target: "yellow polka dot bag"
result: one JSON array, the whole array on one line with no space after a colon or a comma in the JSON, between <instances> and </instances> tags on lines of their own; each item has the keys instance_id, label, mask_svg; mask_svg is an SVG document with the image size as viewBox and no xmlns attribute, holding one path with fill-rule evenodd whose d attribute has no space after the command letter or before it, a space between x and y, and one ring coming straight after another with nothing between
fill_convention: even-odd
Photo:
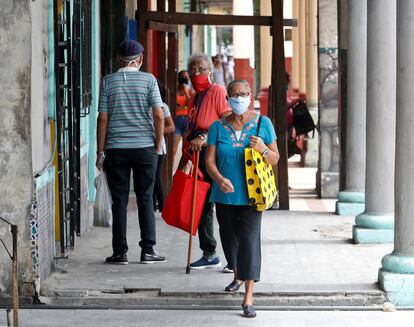
<instances>
[{"instance_id":1,"label":"yellow polka dot bag","mask_svg":"<svg viewBox=\"0 0 414 327\"><path fill-rule=\"evenodd\" d=\"M249 147L246 148L244 153L246 177L247 187L248 191L249 205L255 206L257 211L263 211L271 207L277 195L277 191L272 166L264 162L263 157L258 151ZM262 118L261 116L258 122L257 135L258 137Z\"/></svg>"}]
</instances>

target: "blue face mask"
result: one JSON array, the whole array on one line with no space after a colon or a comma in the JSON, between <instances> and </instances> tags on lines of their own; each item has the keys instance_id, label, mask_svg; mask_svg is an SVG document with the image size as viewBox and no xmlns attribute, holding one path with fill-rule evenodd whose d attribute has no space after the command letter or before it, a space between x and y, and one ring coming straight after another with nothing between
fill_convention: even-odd
<instances>
[{"instance_id":1,"label":"blue face mask","mask_svg":"<svg viewBox=\"0 0 414 327\"><path fill-rule=\"evenodd\" d=\"M244 114L247 110L250 104L251 100L250 101L250 96L246 97L243 97L239 96L236 98L230 97L228 98L228 102L232 110L235 114L240 115Z\"/></svg>"}]
</instances>

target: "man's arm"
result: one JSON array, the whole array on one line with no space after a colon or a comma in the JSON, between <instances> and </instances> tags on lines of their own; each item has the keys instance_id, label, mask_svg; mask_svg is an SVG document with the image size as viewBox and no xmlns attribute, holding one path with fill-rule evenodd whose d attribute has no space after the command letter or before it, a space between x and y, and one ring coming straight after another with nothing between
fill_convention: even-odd
<instances>
[{"instance_id":1,"label":"man's arm","mask_svg":"<svg viewBox=\"0 0 414 327\"><path fill-rule=\"evenodd\" d=\"M164 116L163 111L161 107L157 107L153 109L153 117L155 133L155 146L158 153L161 150L164 131Z\"/></svg>"},{"instance_id":2,"label":"man's arm","mask_svg":"<svg viewBox=\"0 0 414 327\"><path fill-rule=\"evenodd\" d=\"M106 138L107 132L108 118L108 114L105 112L100 112L97 119L97 154L96 167L100 170L102 169L103 163L102 156L103 158L104 153Z\"/></svg>"}]
</instances>

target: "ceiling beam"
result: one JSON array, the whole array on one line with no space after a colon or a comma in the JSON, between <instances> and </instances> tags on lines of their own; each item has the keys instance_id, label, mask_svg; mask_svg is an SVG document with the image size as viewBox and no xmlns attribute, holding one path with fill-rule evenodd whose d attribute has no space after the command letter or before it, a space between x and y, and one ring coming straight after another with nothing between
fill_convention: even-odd
<instances>
[{"instance_id":1,"label":"ceiling beam","mask_svg":"<svg viewBox=\"0 0 414 327\"><path fill-rule=\"evenodd\" d=\"M188 13L179 13L148 11L139 16L139 19L149 22L149 21L167 24L190 25L216 25L220 26L229 25L231 26L236 25L271 26L272 26L272 16L247 16L225 15L206 14ZM283 26L297 26L297 19L283 19Z\"/></svg>"},{"instance_id":2,"label":"ceiling beam","mask_svg":"<svg viewBox=\"0 0 414 327\"><path fill-rule=\"evenodd\" d=\"M159 22L149 21L148 24L148 29L149 29L162 32L171 33L178 33L178 26L174 24L175 25L161 23Z\"/></svg>"}]
</instances>

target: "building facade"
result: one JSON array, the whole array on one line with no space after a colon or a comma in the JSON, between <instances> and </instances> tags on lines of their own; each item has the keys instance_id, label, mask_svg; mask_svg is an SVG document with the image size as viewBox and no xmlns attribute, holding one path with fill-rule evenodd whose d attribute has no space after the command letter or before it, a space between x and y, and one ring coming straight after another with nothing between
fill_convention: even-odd
<instances>
[{"instance_id":1,"label":"building facade","mask_svg":"<svg viewBox=\"0 0 414 327\"><path fill-rule=\"evenodd\" d=\"M99 83L99 16L91 12L99 13L99 1L6 1L2 2L0 12L0 25L2 49L1 61L2 65L1 83L2 87L1 107L3 115L0 142L0 216L19 228L18 245L19 287L24 295L31 296L38 294L41 282L54 268L55 261L66 256L68 251L74 247L76 237L88 230L92 223L90 209L94 196L95 125ZM11 285L11 261L3 250L0 254L0 292L9 292ZM9 248L12 243L8 225L0 225L0 237Z\"/></svg>"}]
</instances>

